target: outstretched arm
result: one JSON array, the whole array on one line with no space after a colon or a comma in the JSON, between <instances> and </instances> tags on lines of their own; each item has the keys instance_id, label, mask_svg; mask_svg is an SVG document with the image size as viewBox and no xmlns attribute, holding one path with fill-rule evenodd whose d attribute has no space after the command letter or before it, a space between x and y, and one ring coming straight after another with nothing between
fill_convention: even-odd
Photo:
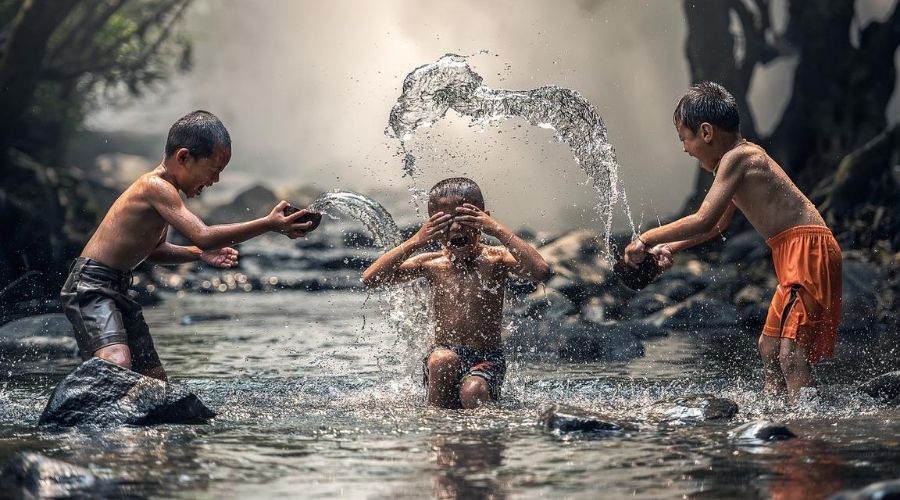
<instances>
[{"instance_id":1,"label":"outstretched arm","mask_svg":"<svg viewBox=\"0 0 900 500\"><path fill-rule=\"evenodd\" d=\"M705 242L724 232L730 223L737 208L732 201L726 209L722 216L712 229L706 233L690 239L678 241L667 244L669 250L673 253L684 250Z\"/></svg>"},{"instance_id":2,"label":"outstretched arm","mask_svg":"<svg viewBox=\"0 0 900 500\"><path fill-rule=\"evenodd\" d=\"M230 268L237 265L239 253L236 249L229 247L205 251L195 246L181 246L172 244L165 241L169 230L165 229L158 245L147 258L147 262L155 264L179 264L201 260L210 265L223 268Z\"/></svg>"},{"instance_id":3,"label":"outstretched arm","mask_svg":"<svg viewBox=\"0 0 900 500\"><path fill-rule=\"evenodd\" d=\"M483 211L471 204L466 203L456 209L459 214L456 218L459 223L476 228L497 239L509 250L509 257L504 261L512 272L518 276L537 282L542 282L549 278L550 274L549 266L537 250L508 228L491 217L489 212Z\"/></svg>"},{"instance_id":4,"label":"outstretched arm","mask_svg":"<svg viewBox=\"0 0 900 500\"><path fill-rule=\"evenodd\" d=\"M363 272L362 281L367 287L372 288L404 282L422 276L424 269L423 265L428 257L424 256L418 256L410 258L414 253L439 235L449 227L450 215L439 212L431 217L411 238L385 253Z\"/></svg>"},{"instance_id":5,"label":"outstretched arm","mask_svg":"<svg viewBox=\"0 0 900 500\"><path fill-rule=\"evenodd\" d=\"M676 242L696 242L705 241L705 237L714 235L717 227L727 213L733 206L732 199L746 170L747 155L734 153L723 156L718 167L718 173L708 193L697 212L665 225L650 230L642 234L625 248L625 261L632 265L636 265L644 260L649 249L660 244Z\"/></svg>"},{"instance_id":6,"label":"outstretched arm","mask_svg":"<svg viewBox=\"0 0 900 500\"><path fill-rule=\"evenodd\" d=\"M307 210L302 210L285 217L282 210L289 204L285 201L279 202L267 216L247 222L208 226L185 206L175 187L161 179L152 179L151 188L147 190L148 201L167 222L202 250L213 250L236 244L271 231L277 231L293 239L304 235L312 227L312 222L298 223L297 221Z\"/></svg>"}]
</instances>

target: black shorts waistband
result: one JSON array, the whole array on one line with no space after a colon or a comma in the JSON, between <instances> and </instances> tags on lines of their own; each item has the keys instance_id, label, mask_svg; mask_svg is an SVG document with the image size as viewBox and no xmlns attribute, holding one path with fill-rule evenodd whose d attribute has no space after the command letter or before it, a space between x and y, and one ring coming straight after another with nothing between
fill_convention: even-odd
<instances>
[{"instance_id":1,"label":"black shorts waistband","mask_svg":"<svg viewBox=\"0 0 900 500\"><path fill-rule=\"evenodd\" d=\"M117 284L123 288L127 289L132 284L132 272L119 270L106 265L98 261L84 257L79 257L74 260L70 270L70 275L80 274Z\"/></svg>"}]
</instances>

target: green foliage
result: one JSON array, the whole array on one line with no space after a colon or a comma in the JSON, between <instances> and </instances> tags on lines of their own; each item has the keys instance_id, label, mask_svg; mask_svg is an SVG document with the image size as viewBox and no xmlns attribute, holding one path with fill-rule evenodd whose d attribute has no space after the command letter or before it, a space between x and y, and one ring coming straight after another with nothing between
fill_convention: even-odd
<instances>
[{"instance_id":1,"label":"green foliage","mask_svg":"<svg viewBox=\"0 0 900 500\"><path fill-rule=\"evenodd\" d=\"M106 103L126 101L155 89L173 73L190 68L190 40L179 28L179 22L192 0L81 0L53 32L48 42L41 67L40 78L33 92L31 105L20 119L10 143L39 160L58 165L68 137L81 126L85 118L101 99ZM22 0L0 0L0 46L5 33L15 29L14 22Z\"/></svg>"}]
</instances>

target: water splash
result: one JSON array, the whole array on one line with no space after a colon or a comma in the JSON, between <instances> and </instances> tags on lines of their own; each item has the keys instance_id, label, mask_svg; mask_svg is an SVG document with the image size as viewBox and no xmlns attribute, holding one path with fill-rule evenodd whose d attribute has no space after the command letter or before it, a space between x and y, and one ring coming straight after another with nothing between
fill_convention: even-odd
<instances>
[{"instance_id":1,"label":"water splash","mask_svg":"<svg viewBox=\"0 0 900 500\"><path fill-rule=\"evenodd\" d=\"M398 332L397 342L403 348L396 348L382 354L379 363L384 370L395 371L397 366L406 366L408 374L415 377L420 371L421 367L415 362L412 353L424 352L430 333L430 302L426 285L420 281L414 281L385 289L383 296L387 305L383 312L390 322L394 331ZM338 213L343 213L362 223L371 234L377 246L386 251L398 246L403 242L403 237L391 214L377 201L364 195L349 191L337 191L323 194L309 206L310 210L324 213L335 219L339 218Z\"/></svg>"},{"instance_id":2,"label":"water splash","mask_svg":"<svg viewBox=\"0 0 900 500\"><path fill-rule=\"evenodd\" d=\"M603 120L590 103L576 91L555 86L546 86L531 90L517 91L493 89L482 84L483 78L472 70L463 55L447 54L434 63L421 66L407 75L402 86L402 93L391 111L386 135L401 140L404 175L415 179L418 169L414 155L407 150L406 145L418 129L429 127L445 116L450 109L471 118L473 125L484 125L514 117L524 118L534 126L554 130L558 140L570 146L576 162L588 176L599 198L595 208L604 227L604 245L609 255L609 244L615 205L621 203L633 233L636 232L618 170L615 150L608 140Z\"/></svg>"}]
</instances>

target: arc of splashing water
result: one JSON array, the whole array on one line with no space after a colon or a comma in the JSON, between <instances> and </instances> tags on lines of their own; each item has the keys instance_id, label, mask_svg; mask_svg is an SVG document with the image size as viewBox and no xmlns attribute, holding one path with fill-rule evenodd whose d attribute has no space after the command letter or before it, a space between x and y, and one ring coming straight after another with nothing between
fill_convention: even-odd
<instances>
[{"instance_id":1,"label":"arc of splashing water","mask_svg":"<svg viewBox=\"0 0 900 500\"><path fill-rule=\"evenodd\" d=\"M393 325L394 331L398 333L397 342L406 345L403 349L394 348L382 355L386 364L393 370L398 366L407 366L408 373L414 380L421 367L416 363L410 361L418 357L409 354L424 351L429 331L429 304L426 287L421 282L413 282L388 290L385 294L389 307L386 312L389 320ZM343 212L362 223L372 235L375 242L384 252L402 244L402 234L390 213L379 203L373 199L361 194L349 191L328 192L318 198L309 206L310 210L325 213L335 219L334 211Z\"/></svg>"},{"instance_id":2,"label":"arc of splashing water","mask_svg":"<svg viewBox=\"0 0 900 500\"><path fill-rule=\"evenodd\" d=\"M493 89L482 84L483 78L473 71L463 55L447 54L434 63L421 66L407 75L404 81L401 94L391 111L386 135L400 140L404 155L404 174L414 177L418 173L414 157L404 145L418 129L430 126L445 116L449 109L471 118L473 124L483 124L514 117L524 118L533 125L554 130L558 140L570 146L576 162L589 177L599 199L595 208L604 224L605 246L608 251L614 206L621 201L633 233L635 229L618 173L618 165L613 147L608 140L603 120L590 103L574 90L553 86L521 91Z\"/></svg>"},{"instance_id":3,"label":"arc of splashing water","mask_svg":"<svg viewBox=\"0 0 900 500\"><path fill-rule=\"evenodd\" d=\"M398 227L390 213L379 203L373 199L361 194L350 191L327 192L315 200L308 208L313 211L327 213L330 217L337 218L329 210L336 210L346 213L363 224L372 235L376 244L384 250L399 246L402 242L402 236Z\"/></svg>"}]
</instances>

